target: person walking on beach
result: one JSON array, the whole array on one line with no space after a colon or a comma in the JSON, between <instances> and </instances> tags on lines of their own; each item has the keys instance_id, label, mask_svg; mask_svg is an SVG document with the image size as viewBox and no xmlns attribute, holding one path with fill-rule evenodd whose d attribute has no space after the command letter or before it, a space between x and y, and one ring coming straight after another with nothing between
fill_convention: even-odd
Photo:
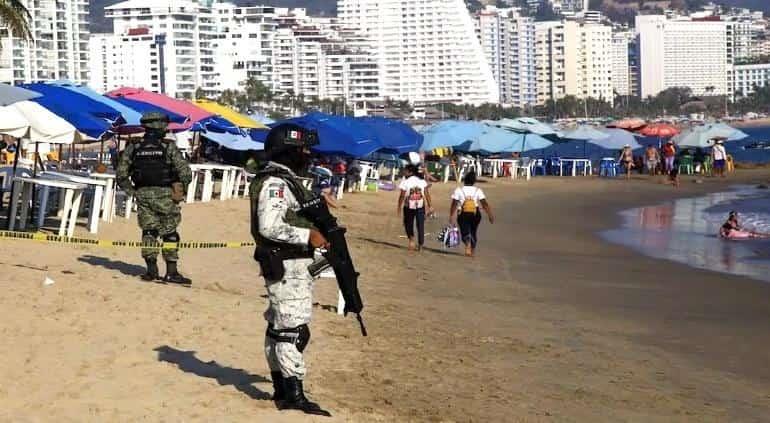
<instances>
[{"instance_id":1,"label":"person walking on beach","mask_svg":"<svg viewBox=\"0 0 770 423\"><path fill-rule=\"evenodd\" d=\"M647 169L650 176L655 176L657 172L658 166L660 162L660 154L657 148L653 145L649 145L645 152L645 164Z\"/></svg>"},{"instance_id":2,"label":"person walking on beach","mask_svg":"<svg viewBox=\"0 0 770 423\"><path fill-rule=\"evenodd\" d=\"M663 154L665 165L665 173L669 174L674 167L674 163L676 156L677 151L673 141L669 140L663 147Z\"/></svg>"},{"instance_id":3,"label":"person walking on beach","mask_svg":"<svg viewBox=\"0 0 770 423\"><path fill-rule=\"evenodd\" d=\"M426 209L430 214L432 211L432 206L431 199L427 182L418 176L419 170L417 166L410 164L405 167L405 174L406 178L402 181L399 187L400 193L398 201L397 212L399 216L403 216L403 222L406 234L409 240L409 251L421 250L424 244ZM416 223L417 229L417 241L415 244L415 238L414 227Z\"/></svg>"},{"instance_id":4,"label":"person walking on beach","mask_svg":"<svg viewBox=\"0 0 770 423\"><path fill-rule=\"evenodd\" d=\"M465 245L465 255L473 258L478 240L477 233L481 218L480 208L484 209L488 217L490 224L494 224L494 215L483 191L479 188L474 186L476 182L476 176L475 172L469 172L463 179L463 187L458 187L452 194L449 214L450 216L450 222L459 226L462 238Z\"/></svg>"},{"instance_id":5,"label":"person walking on beach","mask_svg":"<svg viewBox=\"0 0 770 423\"><path fill-rule=\"evenodd\" d=\"M725 177L725 169L727 158L727 154L725 148L723 144L723 140L718 139L712 149L712 155L714 167L715 174L723 178Z\"/></svg>"},{"instance_id":6,"label":"person walking on beach","mask_svg":"<svg viewBox=\"0 0 770 423\"><path fill-rule=\"evenodd\" d=\"M619 158L619 162L623 164L626 170L626 178L628 181L631 177L631 172L634 167L634 161L633 152L630 145L626 144L622 150Z\"/></svg>"},{"instance_id":7,"label":"person walking on beach","mask_svg":"<svg viewBox=\"0 0 770 423\"><path fill-rule=\"evenodd\" d=\"M265 142L265 151L270 161L260 168L250 186L251 232L258 246L254 256L260 264L269 299L269 306L264 316L268 323L265 339L265 354L270 369L274 392L273 399L279 409L299 410L307 414L326 416L332 415L305 396L303 384L307 369L303 354L310 340L309 324L311 320L313 277L308 268L313 263L314 249L328 247L329 243L310 221L300 215L301 201L315 197L301 183L296 173L307 172L313 136L302 128L295 125L284 125L271 131Z\"/></svg>"},{"instance_id":8,"label":"person walking on beach","mask_svg":"<svg viewBox=\"0 0 770 423\"><path fill-rule=\"evenodd\" d=\"M120 156L117 168L116 182L128 195L136 197L138 216L138 223L142 231L142 242L152 244L160 240L165 243L179 243L180 238L177 228L181 220L181 209L180 204L184 198L184 190L192 180L192 173L189 165L176 145L165 138L169 122L168 116L162 113L152 112L142 115L141 124L145 131L144 137L138 142L128 145ZM162 249L162 255L166 265L166 275L161 280L157 263L158 250L154 248L141 249L147 266L147 272L141 278L146 281L156 281L190 286L191 280L178 273L178 249Z\"/></svg>"}]
</instances>

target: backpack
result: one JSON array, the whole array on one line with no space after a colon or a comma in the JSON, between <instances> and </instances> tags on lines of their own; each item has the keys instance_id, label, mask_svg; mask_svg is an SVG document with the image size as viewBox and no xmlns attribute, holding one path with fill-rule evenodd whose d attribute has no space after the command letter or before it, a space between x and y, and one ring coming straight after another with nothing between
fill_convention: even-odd
<instances>
[{"instance_id":1,"label":"backpack","mask_svg":"<svg viewBox=\"0 0 770 423\"><path fill-rule=\"evenodd\" d=\"M465 198L461 205L461 209L462 213L466 213L475 214L477 213L478 209L476 202L473 198L469 198L465 196L465 192L463 191L462 191ZM474 196L475 194L477 192L474 192Z\"/></svg>"}]
</instances>

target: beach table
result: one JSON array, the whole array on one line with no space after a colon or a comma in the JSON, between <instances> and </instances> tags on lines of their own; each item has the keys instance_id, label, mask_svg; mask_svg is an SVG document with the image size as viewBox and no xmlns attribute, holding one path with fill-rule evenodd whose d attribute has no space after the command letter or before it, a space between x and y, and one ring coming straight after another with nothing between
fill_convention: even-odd
<instances>
[{"instance_id":1,"label":"beach table","mask_svg":"<svg viewBox=\"0 0 770 423\"><path fill-rule=\"evenodd\" d=\"M15 182L10 204L11 219L9 223L9 230L13 232L16 228L16 215L20 200L22 205L20 215L19 230L25 230L33 189L38 186L61 189L63 193L59 206L61 220L59 228L58 235L72 237L74 233L75 226L84 190L87 189L85 185L75 183L67 181L26 177L16 177L12 180ZM39 216L45 216L45 207L40 207Z\"/></svg>"},{"instance_id":2,"label":"beach table","mask_svg":"<svg viewBox=\"0 0 770 423\"><path fill-rule=\"evenodd\" d=\"M483 162L491 164L491 175L494 180L500 175L505 164L510 164L511 172L510 179L516 179L518 171L521 161L517 159L484 159ZM527 176L527 181L529 178Z\"/></svg>"},{"instance_id":3,"label":"beach table","mask_svg":"<svg viewBox=\"0 0 770 423\"><path fill-rule=\"evenodd\" d=\"M45 171L39 176L43 179L50 179L59 180L76 183L88 187L94 187L94 198L89 215L88 224L88 228L90 233L94 234L98 233L98 227L100 216L104 203L104 198L105 190L108 184L107 180L101 179L96 179L72 174L49 171ZM41 211L45 212L47 204L48 194L50 187L44 187L40 207ZM38 227L43 223L40 221Z\"/></svg>"},{"instance_id":4,"label":"beach table","mask_svg":"<svg viewBox=\"0 0 770 423\"><path fill-rule=\"evenodd\" d=\"M234 169L240 169L233 166L214 164L191 164L190 167L193 173L191 183L188 185L186 203L194 203L200 173L203 173L203 184L201 196L201 202L209 202L212 200L214 183L213 178L213 170L221 170L223 173L222 186L220 192L220 200L223 201L229 198L228 189L232 190Z\"/></svg>"},{"instance_id":5,"label":"beach table","mask_svg":"<svg viewBox=\"0 0 770 423\"><path fill-rule=\"evenodd\" d=\"M360 176L359 191L366 191L366 182L370 177L370 173L374 171L375 165L374 163L368 162L359 161L359 163L361 170ZM377 177L379 174L377 171Z\"/></svg>"},{"instance_id":6,"label":"beach table","mask_svg":"<svg viewBox=\"0 0 770 423\"><path fill-rule=\"evenodd\" d=\"M591 163L590 159L581 159L565 158L560 159L560 174L563 175L563 170L565 163L572 163L572 175L573 177L577 176L577 164L580 163L584 164L583 176L591 175L592 170Z\"/></svg>"},{"instance_id":7,"label":"beach table","mask_svg":"<svg viewBox=\"0 0 770 423\"><path fill-rule=\"evenodd\" d=\"M104 199L102 209L102 220L108 222L112 222L116 214L116 191L117 193L116 184L116 174L100 173L91 173L90 177L95 179L104 180L106 183L104 195Z\"/></svg>"}]
</instances>

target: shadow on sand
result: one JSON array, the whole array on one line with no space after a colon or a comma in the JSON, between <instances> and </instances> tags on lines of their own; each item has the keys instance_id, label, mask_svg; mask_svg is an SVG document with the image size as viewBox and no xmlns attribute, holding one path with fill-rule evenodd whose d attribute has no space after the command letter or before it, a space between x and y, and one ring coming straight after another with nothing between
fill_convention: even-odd
<instances>
[{"instance_id":1,"label":"shadow on sand","mask_svg":"<svg viewBox=\"0 0 770 423\"><path fill-rule=\"evenodd\" d=\"M402 250L407 250L407 246L386 241L371 239L373 238L364 238L360 237L356 239L366 242L379 245ZM444 255L455 256L461 255L453 251L431 248L423 246L423 250L438 254Z\"/></svg>"},{"instance_id":2,"label":"shadow on sand","mask_svg":"<svg viewBox=\"0 0 770 423\"><path fill-rule=\"evenodd\" d=\"M137 277L143 275L146 269L142 266L132 264L113 260L103 257L89 255L85 255L78 258L78 261L94 266L102 267L109 270L116 271L128 276Z\"/></svg>"},{"instance_id":3,"label":"shadow on sand","mask_svg":"<svg viewBox=\"0 0 770 423\"><path fill-rule=\"evenodd\" d=\"M154 349L158 354L158 361L174 364L183 372L190 373L200 377L214 379L222 386L232 385L235 389L253 399L258 400L270 400L272 395L253 386L252 383L263 382L270 383L271 380L259 375L253 375L241 369L237 369L223 366L214 361L204 362L199 359L195 356L196 351L182 351L169 346L162 346Z\"/></svg>"}]
</instances>

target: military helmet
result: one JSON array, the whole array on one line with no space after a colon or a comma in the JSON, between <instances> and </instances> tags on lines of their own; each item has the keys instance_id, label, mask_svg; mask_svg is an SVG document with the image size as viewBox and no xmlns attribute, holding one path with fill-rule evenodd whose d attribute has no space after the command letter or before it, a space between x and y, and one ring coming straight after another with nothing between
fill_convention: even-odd
<instances>
[{"instance_id":1,"label":"military helmet","mask_svg":"<svg viewBox=\"0 0 770 423\"><path fill-rule=\"evenodd\" d=\"M271 130L266 137L264 149L268 156L273 156L293 149L298 150L318 145L319 141L317 131L305 128L295 124L289 123L278 125Z\"/></svg>"},{"instance_id":2,"label":"military helmet","mask_svg":"<svg viewBox=\"0 0 770 423\"><path fill-rule=\"evenodd\" d=\"M169 122L169 118L166 114L159 112L149 112L142 115L140 122L142 126L146 129L167 130Z\"/></svg>"}]
</instances>

